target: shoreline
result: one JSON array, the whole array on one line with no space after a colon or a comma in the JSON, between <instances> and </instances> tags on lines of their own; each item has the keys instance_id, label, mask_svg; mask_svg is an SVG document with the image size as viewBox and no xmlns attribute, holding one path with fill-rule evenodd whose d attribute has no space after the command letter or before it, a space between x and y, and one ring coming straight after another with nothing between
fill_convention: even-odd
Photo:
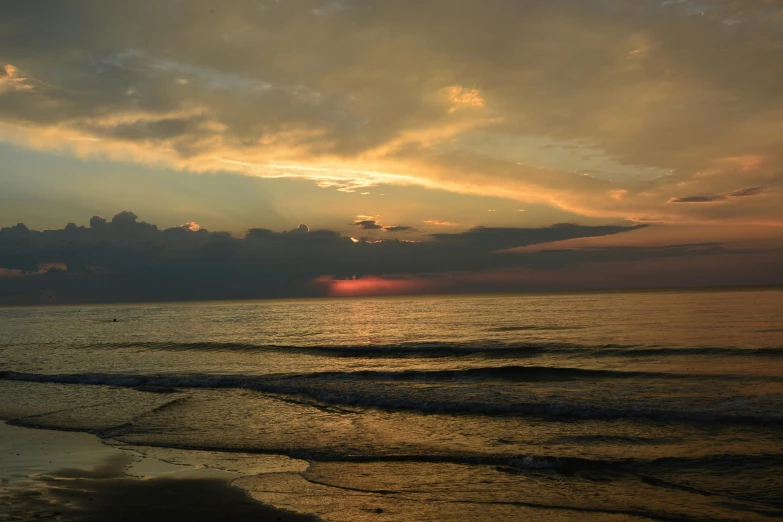
<instances>
[{"instance_id":1,"label":"shoreline","mask_svg":"<svg viewBox=\"0 0 783 522\"><path fill-rule=\"evenodd\" d=\"M180 521L244 521L317 522L316 516L292 513L254 500L245 490L233 485L234 480L251 476L240 473L174 463L138 452L129 447L120 447L103 443L98 436L84 432L19 426L7 421L0 422L0 520L54 520L66 522L93 522L112 520L131 522Z\"/></svg>"}]
</instances>

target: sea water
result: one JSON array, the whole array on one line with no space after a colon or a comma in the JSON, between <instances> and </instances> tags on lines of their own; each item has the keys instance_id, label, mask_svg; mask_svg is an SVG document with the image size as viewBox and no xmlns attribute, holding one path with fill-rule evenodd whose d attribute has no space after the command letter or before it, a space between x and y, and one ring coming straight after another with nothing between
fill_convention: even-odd
<instances>
[{"instance_id":1,"label":"sea water","mask_svg":"<svg viewBox=\"0 0 783 522\"><path fill-rule=\"evenodd\" d=\"M170 461L243 473L235 484L262 502L332 520L773 520L783 516L783 290L751 290L489 296L411 297L0 308L0 417L21 426L88 431L110 444L124 445Z\"/></svg>"}]
</instances>

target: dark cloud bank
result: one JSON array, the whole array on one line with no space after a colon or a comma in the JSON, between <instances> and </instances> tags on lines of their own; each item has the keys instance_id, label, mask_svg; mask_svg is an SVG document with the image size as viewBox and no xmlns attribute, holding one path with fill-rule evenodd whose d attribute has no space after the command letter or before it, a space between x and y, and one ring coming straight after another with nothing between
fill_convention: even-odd
<instances>
[{"instance_id":1,"label":"dark cloud bank","mask_svg":"<svg viewBox=\"0 0 783 522\"><path fill-rule=\"evenodd\" d=\"M61 230L32 231L22 224L0 229L0 303L82 302L223 299L329 295L329 281L373 276L390 278L456 276L515 269L552 270L577 270L584 264L725 253L720 245L706 244L659 247L614 247L511 253L502 250L570 239L611 235L635 230L644 226L588 226L561 224L543 228L497 228L477 227L463 233L435 234L420 242L393 240L360 242L330 230L310 230L304 225L283 233L261 228L248 229L244 239L187 225L163 230L139 220L133 212L122 212L109 221L97 216L91 219L89 228L69 224ZM473 285L470 290L482 290Z\"/></svg>"}]
</instances>

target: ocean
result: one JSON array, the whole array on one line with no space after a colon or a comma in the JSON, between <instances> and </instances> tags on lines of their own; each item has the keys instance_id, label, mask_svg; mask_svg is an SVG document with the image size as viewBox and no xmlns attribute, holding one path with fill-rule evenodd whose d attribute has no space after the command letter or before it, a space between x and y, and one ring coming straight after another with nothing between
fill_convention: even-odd
<instances>
[{"instance_id":1,"label":"ocean","mask_svg":"<svg viewBox=\"0 0 783 522\"><path fill-rule=\"evenodd\" d=\"M783 515L783 289L369 298L0 308L0 418L18 426L93 433L107 445L127 448L165 461L240 473L232 484L265 504L334 521L439 520L777 520Z\"/></svg>"}]
</instances>

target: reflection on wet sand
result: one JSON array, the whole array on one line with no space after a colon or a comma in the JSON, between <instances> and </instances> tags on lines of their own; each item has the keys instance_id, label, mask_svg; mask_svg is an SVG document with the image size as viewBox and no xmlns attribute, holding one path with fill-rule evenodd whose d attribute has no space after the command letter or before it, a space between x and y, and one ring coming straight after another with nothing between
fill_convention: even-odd
<instances>
[{"instance_id":1,"label":"reflection on wet sand","mask_svg":"<svg viewBox=\"0 0 783 522\"><path fill-rule=\"evenodd\" d=\"M238 475L205 470L182 469L171 471L174 467L162 462L149 462L131 454L104 446L96 438L82 434L53 432L12 427L2 424L0 428L3 438L0 473L0 521L54 520L68 522L153 522L268 521L297 522L316 521L314 517L294 514L266 506L253 500L241 489L231 486L230 480ZM151 470L157 466L159 470L168 469L151 478L141 478L130 475L135 468ZM59 461L78 467L63 467L50 471ZM40 449L44 446L48 447L46 454ZM94 451L99 457L89 458Z\"/></svg>"}]
</instances>

